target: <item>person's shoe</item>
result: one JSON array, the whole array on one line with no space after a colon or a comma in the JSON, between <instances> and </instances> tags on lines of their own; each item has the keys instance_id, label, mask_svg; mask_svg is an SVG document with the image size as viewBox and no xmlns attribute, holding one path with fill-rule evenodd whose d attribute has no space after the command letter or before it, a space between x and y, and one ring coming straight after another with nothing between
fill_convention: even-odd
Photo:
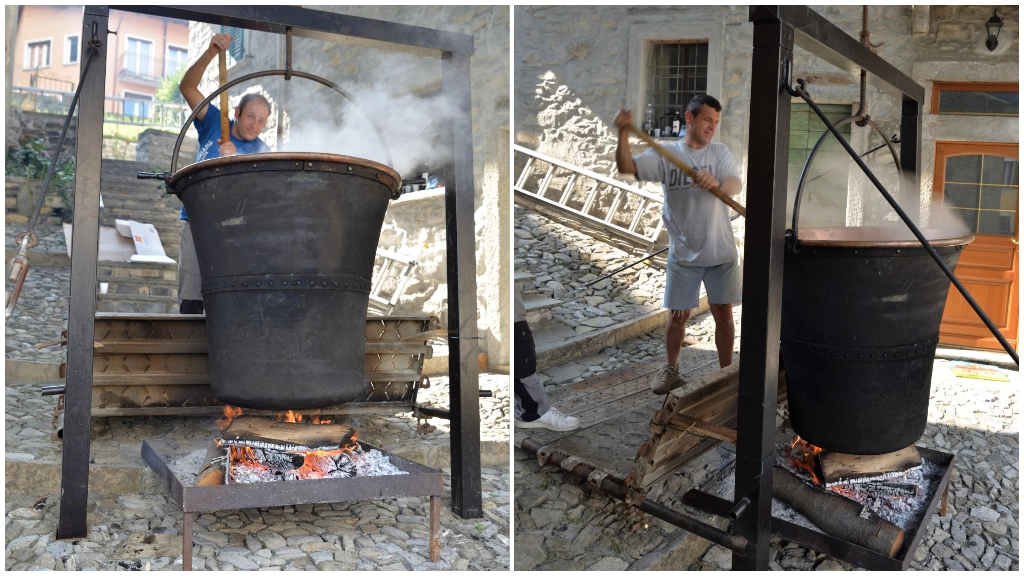
<instances>
[{"instance_id":1,"label":"person's shoe","mask_svg":"<svg viewBox=\"0 0 1024 576\"><path fill-rule=\"evenodd\" d=\"M554 431L570 431L578 428L580 423L577 418L562 413L554 407L550 407L548 411L536 420L528 422L517 419L515 422L516 426L522 428L542 428Z\"/></svg>"},{"instance_id":2,"label":"person's shoe","mask_svg":"<svg viewBox=\"0 0 1024 576\"><path fill-rule=\"evenodd\" d=\"M677 368L674 366L665 365L659 373L651 381L651 390L655 393L661 395L666 394L672 390L679 387L684 383L678 374Z\"/></svg>"}]
</instances>

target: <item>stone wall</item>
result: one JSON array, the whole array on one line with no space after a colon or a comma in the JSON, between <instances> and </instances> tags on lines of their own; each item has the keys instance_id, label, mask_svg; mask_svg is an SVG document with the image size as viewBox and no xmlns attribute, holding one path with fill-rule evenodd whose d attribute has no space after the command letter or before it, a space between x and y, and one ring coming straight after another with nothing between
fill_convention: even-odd
<instances>
[{"instance_id":1,"label":"stone wall","mask_svg":"<svg viewBox=\"0 0 1024 576\"><path fill-rule=\"evenodd\" d=\"M482 352L487 352L491 365L508 366L510 331L506 310L511 299L507 240L511 198L508 194L508 148L497 143L503 137L507 144L509 125L509 10L502 6L326 6L327 11L473 35L475 51L471 58L473 163L476 222L478 302ZM430 102L422 117L409 122L402 110L379 110L379 102L359 101L380 124L403 178L416 177L423 170L439 174L445 154L436 136L441 120L437 99L439 95L442 64L437 52L381 43L349 40L336 43L295 37L293 44L293 68L327 78L358 98L372 91L397 102ZM426 194L392 203L381 237L381 247L416 257L419 262L416 284L408 287L400 308L402 312L439 314L442 318L447 296L443 196ZM245 90L258 90L270 100L273 108L263 139L271 145L299 125L334 123L347 112L345 101L308 80L294 79L288 83L279 77L258 80L232 91L232 107ZM246 58L228 71L231 78L263 70L284 68L285 42L281 35L246 31ZM208 45L212 30L208 24L193 23L190 28L190 59L194 60ZM401 162L412 145L436 152L433 159ZM354 138L369 152L352 154L375 159L377 135ZM199 88L207 95L216 87L216 66L211 66ZM288 149L302 150L301 143L288 141ZM351 138L339 138L338 146L348 145ZM409 127L425 125L417 134ZM322 102L320 106L308 106L310 101ZM301 109L311 107L312 114Z\"/></svg>"},{"instance_id":2,"label":"stone wall","mask_svg":"<svg viewBox=\"0 0 1024 576\"><path fill-rule=\"evenodd\" d=\"M62 128L66 117L62 115L41 113L26 111L15 111L14 116L18 126L18 135L33 133L45 134L48 144L47 149L51 154L56 150ZM77 138L77 115L70 123L61 153L61 159L73 159L75 155Z\"/></svg>"},{"instance_id":3,"label":"stone wall","mask_svg":"<svg viewBox=\"0 0 1024 576\"><path fill-rule=\"evenodd\" d=\"M22 177L5 176L5 221L9 223L27 223L35 207L43 182ZM61 219L59 215L64 207L64 202L61 196L51 188L40 211L39 222L61 223Z\"/></svg>"},{"instance_id":4,"label":"stone wall","mask_svg":"<svg viewBox=\"0 0 1024 576\"><path fill-rule=\"evenodd\" d=\"M172 132L156 129L147 129L140 134L135 149L135 155L133 159L140 162L145 162L161 170L170 168L173 149L178 136L178 132ZM186 134L179 153L178 169L194 162L199 147L195 137Z\"/></svg>"},{"instance_id":5,"label":"stone wall","mask_svg":"<svg viewBox=\"0 0 1024 576\"><path fill-rule=\"evenodd\" d=\"M684 6L628 7L516 6L514 142L525 147L628 182L634 178L617 174L614 165L616 136L612 122L618 110L636 97L627 93L631 27L680 25L721 29L721 92L716 95L725 107L716 139L731 148L745 181L747 149L751 145L748 124L753 24L749 23L747 6L688 7ZM996 52L985 49L985 23L992 14L992 7L974 6L914 7L908 6L872 6L869 10L870 39L884 59L926 87L921 197L924 212L931 193L934 142L929 145L930 88L932 80L968 80L984 70L984 76L1012 82L1018 79L1018 8L1011 6L998 9L1004 25ZM794 74L808 80L810 94L818 103L847 104L855 111L859 103L859 77L846 73L798 48L794 58ZM881 217L890 211L878 192L853 185L846 216L850 224ZM900 102L869 87L867 95L868 112L887 134L899 131ZM861 6L813 6L817 12L856 39L861 28ZM856 128L851 141L855 149L865 150L882 142L878 136ZM998 118L1007 127L996 131L1016 143L1017 118ZM968 121L994 128L996 120L974 117ZM879 153L876 158L883 170L892 163ZM635 154L644 148L637 139L633 141ZM660 186L647 185L651 191L660 191Z\"/></svg>"}]
</instances>

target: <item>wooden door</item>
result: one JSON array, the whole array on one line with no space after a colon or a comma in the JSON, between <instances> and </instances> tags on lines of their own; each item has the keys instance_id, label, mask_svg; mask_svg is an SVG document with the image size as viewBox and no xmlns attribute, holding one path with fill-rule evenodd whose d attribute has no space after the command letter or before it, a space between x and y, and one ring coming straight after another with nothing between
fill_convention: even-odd
<instances>
[{"instance_id":1,"label":"wooden door","mask_svg":"<svg viewBox=\"0 0 1024 576\"><path fill-rule=\"evenodd\" d=\"M935 174L933 200L961 218L975 236L975 240L963 250L955 271L957 276L1011 345L1017 349L1019 291L1019 205L1018 144L939 142L936 146ZM998 350L1003 348L956 288L951 285L940 329L940 342L949 345Z\"/></svg>"}]
</instances>

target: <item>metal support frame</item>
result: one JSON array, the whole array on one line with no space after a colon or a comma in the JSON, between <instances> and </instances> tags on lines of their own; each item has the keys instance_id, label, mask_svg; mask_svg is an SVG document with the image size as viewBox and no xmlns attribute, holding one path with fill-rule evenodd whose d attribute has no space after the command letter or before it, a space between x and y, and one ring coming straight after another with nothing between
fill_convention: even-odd
<instances>
[{"instance_id":1,"label":"metal support frame","mask_svg":"<svg viewBox=\"0 0 1024 576\"><path fill-rule=\"evenodd\" d=\"M867 83L902 99L901 147L902 165L913 197L911 210L918 210L917 193L920 169L920 113L924 95L924 88L806 6L752 6L748 18L754 23L748 161L743 297L744 307L741 330L741 346L744 357L739 374L737 448L734 505L745 499L750 502L734 523L734 534L751 542L756 552L748 556L733 554L733 570L768 570L772 522L771 513L774 455L774 438L782 295L789 136L791 98L784 88L795 45L855 75L862 68L867 69Z\"/></svg>"},{"instance_id":2,"label":"metal support frame","mask_svg":"<svg viewBox=\"0 0 1024 576\"><path fill-rule=\"evenodd\" d=\"M401 45L440 57L446 117L443 133L452 146L453 158L445 165L448 276L450 328L457 327L449 336L452 421L451 434L453 511L465 518L482 516L477 352L475 239L469 59L474 49L474 36L296 7L252 5L162 6L132 5L115 9L282 34L292 27L295 36L335 42L344 36L385 43L381 47ZM78 129L77 166L68 345L67 401L57 538L64 539L85 537L90 453L90 413L93 364L92 349L96 303L101 152L109 6L85 6L82 39L93 37L93 25L100 44L93 64L83 82ZM83 57L89 42L82 42Z\"/></svg>"}]
</instances>

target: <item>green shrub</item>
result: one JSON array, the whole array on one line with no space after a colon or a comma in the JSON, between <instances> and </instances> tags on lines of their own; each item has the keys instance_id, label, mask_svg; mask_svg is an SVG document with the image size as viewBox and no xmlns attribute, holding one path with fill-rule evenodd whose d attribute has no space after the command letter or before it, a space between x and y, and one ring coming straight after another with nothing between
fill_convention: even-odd
<instances>
[{"instance_id":1,"label":"green shrub","mask_svg":"<svg viewBox=\"0 0 1024 576\"><path fill-rule=\"evenodd\" d=\"M46 148L47 140L43 134L28 133L22 136L17 147L12 147L7 151L5 166L7 175L23 177L42 181L46 176L52 157ZM75 161L70 159L59 160L55 168L48 192L59 194L64 207L60 214L64 222L71 222L73 217L75 178Z\"/></svg>"}]
</instances>

